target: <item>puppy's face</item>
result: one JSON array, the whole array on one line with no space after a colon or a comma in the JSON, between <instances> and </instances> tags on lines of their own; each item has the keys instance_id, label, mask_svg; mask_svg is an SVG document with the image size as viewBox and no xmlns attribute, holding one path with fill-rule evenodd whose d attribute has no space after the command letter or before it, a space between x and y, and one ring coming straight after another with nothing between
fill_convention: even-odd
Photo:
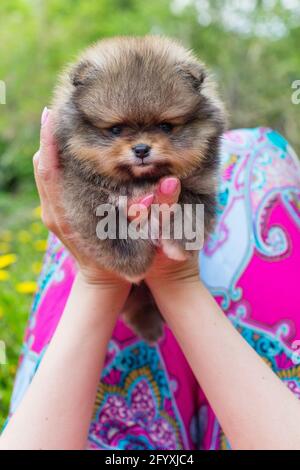
<instances>
[{"instance_id":1,"label":"puppy's face","mask_svg":"<svg viewBox=\"0 0 300 470\"><path fill-rule=\"evenodd\" d=\"M186 50L174 43L160 38L119 39L103 41L88 51L70 72L70 94L68 98L68 115L70 131L68 146L72 154L93 172L111 178L116 181L123 182L135 179L157 179L167 174L182 177L189 175L208 157L209 142L223 131L224 116L222 106L216 96L211 82L203 65L197 62Z\"/></svg>"}]
</instances>

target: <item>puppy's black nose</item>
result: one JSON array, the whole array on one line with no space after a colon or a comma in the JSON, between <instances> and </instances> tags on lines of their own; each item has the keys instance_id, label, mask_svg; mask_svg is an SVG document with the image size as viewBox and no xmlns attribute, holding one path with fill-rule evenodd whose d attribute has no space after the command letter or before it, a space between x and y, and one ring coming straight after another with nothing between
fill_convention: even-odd
<instances>
[{"instance_id":1,"label":"puppy's black nose","mask_svg":"<svg viewBox=\"0 0 300 470\"><path fill-rule=\"evenodd\" d=\"M135 154L135 156L142 159L148 156L149 156L151 148L149 145L141 143L142 144L138 144L132 148Z\"/></svg>"}]
</instances>

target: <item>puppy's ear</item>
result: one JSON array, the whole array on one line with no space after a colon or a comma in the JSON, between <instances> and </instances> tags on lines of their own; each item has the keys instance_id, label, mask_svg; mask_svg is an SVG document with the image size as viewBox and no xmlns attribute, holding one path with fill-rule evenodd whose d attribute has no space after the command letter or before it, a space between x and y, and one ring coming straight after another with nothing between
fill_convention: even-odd
<instances>
[{"instance_id":1,"label":"puppy's ear","mask_svg":"<svg viewBox=\"0 0 300 470\"><path fill-rule=\"evenodd\" d=\"M199 92L207 76L206 71L202 65L196 62L182 62L177 64L176 65L176 70L185 80L189 81L195 91Z\"/></svg>"},{"instance_id":2,"label":"puppy's ear","mask_svg":"<svg viewBox=\"0 0 300 470\"><path fill-rule=\"evenodd\" d=\"M92 63L88 61L82 61L74 67L70 74L70 79L73 86L77 88L78 87L85 85L92 81L96 76L98 71L95 65Z\"/></svg>"}]
</instances>

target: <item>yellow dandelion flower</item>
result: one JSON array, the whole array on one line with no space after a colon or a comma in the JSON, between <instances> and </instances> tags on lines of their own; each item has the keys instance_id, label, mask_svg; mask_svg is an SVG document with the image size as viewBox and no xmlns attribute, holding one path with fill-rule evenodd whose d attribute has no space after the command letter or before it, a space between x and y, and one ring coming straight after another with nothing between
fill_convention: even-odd
<instances>
[{"instance_id":1,"label":"yellow dandelion flower","mask_svg":"<svg viewBox=\"0 0 300 470\"><path fill-rule=\"evenodd\" d=\"M18 232L17 237L20 242L24 244L28 243L31 239L31 236L29 232L25 230L22 230Z\"/></svg>"},{"instance_id":2,"label":"yellow dandelion flower","mask_svg":"<svg viewBox=\"0 0 300 470\"><path fill-rule=\"evenodd\" d=\"M32 233L36 234L40 234L41 233L43 229L43 225L39 222L35 222L33 223L32 223L30 227L32 232Z\"/></svg>"},{"instance_id":3,"label":"yellow dandelion flower","mask_svg":"<svg viewBox=\"0 0 300 470\"><path fill-rule=\"evenodd\" d=\"M6 231L1 232L0 236L1 240L5 242L9 242L11 241L13 237L12 238L12 233L8 230L4 230Z\"/></svg>"},{"instance_id":4,"label":"yellow dandelion flower","mask_svg":"<svg viewBox=\"0 0 300 470\"><path fill-rule=\"evenodd\" d=\"M7 271L1 270L0 271L0 282L3 281L5 281L9 279L10 277L9 273Z\"/></svg>"},{"instance_id":5,"label":"yellow dandelion flower","mask_svg":"<svg viewBox=\"0 0 300 470\"><path fill-rule=\"evenodd\" d=\"M31 269L32 267L32 272L35 274L39 274L42 268L42 263L40 262L36 262L32 264Z\"/></svg>"},{"instance_id":6,"label":"yellow dandelion flower","mask_svg":"<svg viewBox=\"0 0 300 470\"><path fill-rule=\"evenodd\" d=\"M47 246L47 240L36 240L34 244L36 250L42 252L44 252L46 250Z\"/></svg>"},{"instance_id":7,"label":"yellow dandelion flower","mask_svg":"<svg viewBox=\"0 0 300 470\"><path fill-rule=\"evenodd\" d=\"M41 207L39 206L37 207L32 211L32 215L35 217L40 219L41 217Z\"/></svg>"},{"instance_id":8,"label":"yellow dandelion flower","mask_svg":"<svg viewBox=\"0 0 300 470\"><path fill-rule=\"evenodd\" d=\"M0 269L5 268L14 263L17 261L17 256L14 254L6 254L0 256Z\"/></svg>"},{"instance_id":9,"label":"yellow dandelion flower","mask_svg":"<svg viewBox=\"0 0 300 470\"><path fill-rule=\"evenodd\" d=\"M0 321L4 316L4 311L3 307L0 306Z\"/></svg>"},{"instance_id":10,"label":"yellow dandelion flower","mask_svg":"<svg viewBox=\"0 0 300 470\"><path fill-rule=\"evenodd\" d=\"M0 245L0 252L5 253L6 253L10 250L10 246L9 243L5 242L1 242Z\"/></svg>"},{"instance_id":11,"label":"yellow dandelion flower","mask_svg":"<svg viewBox=\"0 0 300 470\"><path fill-rule=\"evenodd\" d=\"M27 281L16 284L16 288L17 292L24 294L31 294L35 292L37 288L37 283L35 282L30 281Z\"/></svg>"}]
</instances>

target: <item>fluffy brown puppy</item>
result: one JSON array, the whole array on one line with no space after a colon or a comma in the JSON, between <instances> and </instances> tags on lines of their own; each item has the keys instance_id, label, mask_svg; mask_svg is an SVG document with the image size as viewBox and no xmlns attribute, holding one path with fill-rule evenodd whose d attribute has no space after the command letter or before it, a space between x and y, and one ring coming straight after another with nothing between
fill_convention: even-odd
<instances>
[{"instance_id":1,"label":"fluffy brown puppy","mask_svg":"<svg viewBox=\"0 0 300 470\"><path fill-rule=\"evenodd\" d=\"M140 37L119 37L100 41L85 51L76 63L69 67L63 75L56 90L53 105L55 132L64 178L63 198L69 221L80 234L86 250L103 266L129 279L141 278L152 263L155 252L155 243L150 239L99 239L96 230L99 219L96 213L97 206L109 202L117 207L120 195L127 196L131 199L151 191L160 178L166 175L172 175L181 179L182 189L179 204L205 204L205 234L212 229L215 216L216 177L219 163L219 145L225 122L224 108L216 93L214 83L203 64L196 59L192 53L173 40L155 36ZM146 285L142 284L133 287L125 309L126 319L138 333L148 340L156 340L162 332L162 320ZM185 239L168 242L170 246L178 248L177 253L184 252ZM171 253L177 251L165 249Z\"/></svg>"}]
</instances>

